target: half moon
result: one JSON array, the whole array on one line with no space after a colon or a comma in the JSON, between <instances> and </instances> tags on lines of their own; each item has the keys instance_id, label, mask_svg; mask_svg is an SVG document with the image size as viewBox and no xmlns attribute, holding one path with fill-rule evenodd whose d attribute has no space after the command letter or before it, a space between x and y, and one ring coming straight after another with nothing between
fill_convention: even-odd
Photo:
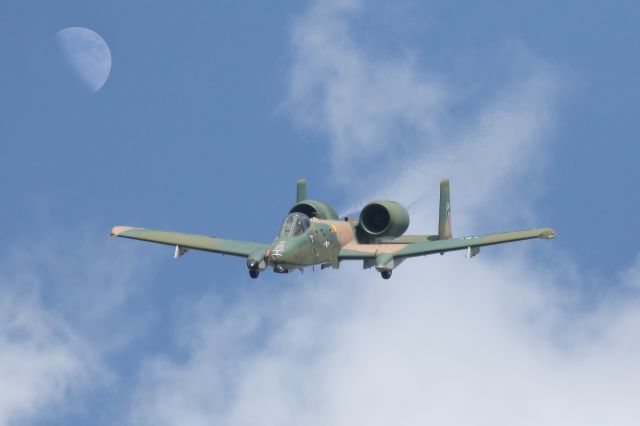
<instances>
[{"instance_id":1,"label":"half moon","mask_svg":"<svg viewBox=\"0 0 640 426\"><path fill-rule=\"evenodd\" d=\"M64 55L67 62L88 89L95 93L104 85L110 73L111 67L111 54L108 45L100 35L90 29L81 27L69 27L57 32L56 37L58 44Z\"/></svg>"}]
</instances>

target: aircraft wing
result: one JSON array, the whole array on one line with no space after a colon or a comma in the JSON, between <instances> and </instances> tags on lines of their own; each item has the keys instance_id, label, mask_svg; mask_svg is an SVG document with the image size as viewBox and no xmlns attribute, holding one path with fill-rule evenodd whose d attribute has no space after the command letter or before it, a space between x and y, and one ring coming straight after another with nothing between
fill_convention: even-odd
<instances>
[{"instance_id":1,"label":"aircraft wing","mask_svg":"<svg viewBox=\"0 0 640 426\"><path fill-rule=\"evenodd\" d=\"M536 238L551 239L556 236L555 231L550 228L541 228L528 230L472 236L460 238L418 242L406 244L358 244L348 245L341 249L338 260L361 260L374 259L378 256L383 254L388 258L402 259L407 258L445 252L505 243Z\"/></svg>"},{"instance_id":2,"label":"aircraft wing","mask_svg":"<svg viewBox=\"0 0 640 426\"><path fill-rule=\"evenodd\" d=\"M271 246L267 244L223 239L209 236L175 232L162 231L122 226L117 226L112 229L111 234L112 237L121 237L145 241L191 249L199 250L235 256L246 257L259 249L266 250Z\"/></svg>"}]
</instances>

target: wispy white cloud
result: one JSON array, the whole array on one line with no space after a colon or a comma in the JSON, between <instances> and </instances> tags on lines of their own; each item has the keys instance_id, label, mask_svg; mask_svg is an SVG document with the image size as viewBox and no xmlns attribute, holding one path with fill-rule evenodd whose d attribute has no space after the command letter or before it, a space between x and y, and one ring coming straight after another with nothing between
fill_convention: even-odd
<instances>
[{"instance_id":1,"label":"wispy white cloud","mask_svg":"<svg viewBox=\"0 0 640 426\"><path fill-rule=\"evenodd\" d=\"M407 148L407 143L419 138L427 142L434 142L439 127L437 123L445 119L443 112L448 100L448 94L436 76L432 76L416 67L410 56L387 59L374 59L367 56L352 39L349 19L360 9L359 2L352 1L313 2L310 10L295 24L292 39L295 60L292 67L289 100L290 109L301 123L317 129L326 134L332 146L334 167L343 169L338 177L353 177L356 173L346 173L354 166L361 166L378 154L398 153Z\"/></svg>"},{"instance_id":2,"label":"wispy white cloud","mask_svg":"<svg viewBox=\"0 0 640 426\"><path fill-rule=\"evenodd\" d=\"M437 182L444 177L451 177L458 224L463 231L471 227L467 220L487 217L477 209L483 203L492 205L495 212L500 212L502 224L508 224L515 214L519 219L530 219L526 203L541 191L535 176L547 162L545 140L553 126L551 111L558 95L558 78L550 67L530 54L522 43L506 43L512 63L505 67L519 72L505 76L505 85L485 99L470 99L469 105L482 105L462 118L451 112L457 109L469 110L461 91L453 88L456 84L420 66L410 55L399 53L390 57L375 55L358 46L351 25L363 8L359 1L312 2L310 9L296 22L292 35L293 59L288 104L297 123L323 132L331 149L333 164L332 178L339 182L348 182L349 188L366 196L343 209L345 213L357 211L370 198L392 198L411 206L422 201L431 202L436 196ZM526 178L529 197L512 196ZM436 209L430 204L429 219L432 225ZM419 221L412 219L416 225L425 225Z\"/></svg>"},{"instance_id":3,"label":"wispy white cloud","mask_svg":"<svg viewBox=\"0 0 640 426\"><path fill-rule=\"evenodd\" d=\"M585 312L564 288L566 277L563 270L551 270L513 256L466 262L460 255L404 263L389 283L371 279L371 274L355 270L324 274L299 282L300 289L280 292L275 287L243 296L237 303L225 306L212 295L202 300L197 313L178 328L181 335L191 337L184 348L186 357L178 360L160 356L145 366L133 411L136 424L175 424L186 421L192 424L349 424L421 424L435 422L442 424L480 423L487 424L601 424L613 419L618 424L634 424L638 411L632 390L640 375L640 339L635 331L640 325L640 293L619 292L623 283L614 283L606 302Z\"/></svg>"},{"instance_id":4,"label":"wispy white cloud","mask_svg":"<svg viewBox=\"0 0 640 426\"><path fill-rule=\"evenodd\" d=\"M107 360L108 356L121 349L137 335L145 323L145 305L138 305L132 313L131 304L145 280L141 268L145 260L131 248L117 248L108 242L105 236L87 229L73 231L49 231L38 239L25 237L24 243L15 241L7 247L0 260L0 425L17 423L83 409L83 395L110 384L117 378Z\"/></svg>"},{"instance_id":5,"label":"wispy white cloud","mask_svg":"<svg viewBox=\"0 0 640 426\"><path fill-rule=\"evenodd\" d=\"M438 181L443 178L451 178L452 202L455 212L454 222L458 231L469 232L472 226L498 215L502 226L512 225L515 219L528 221L532 218L527 206L543 191L538 179L547 162L548 148L546 139L554 124L550 112L556 98L556 79L546 66L533 63L530 69L488 100L483 108L458 125L454 131L442 132L442 142L434 146L425 146L414 139L414 154L395 169L367 175L358 185L366 195L344 210L355 211L371 198L395 199L410 207L415 231L432 231L437 221ZM526 193L522 192L523 185L527 188Z\"/></svg>"},{"instance_id":6,"label":"wispy white cloud","mask_svg":"<svg viewBox=\"0 0 640 426\"><path fill-rule=\"evenodd\" d=\"M514 74L505 76L505 84L485 99L469 99L468 105L482 105L474 110L467 105L459 90L452 89L456 82L437 77L409 57L400 54L389 57L374 56L358 45L351 27L363 7L359 1L314 2L304 15L296 21L292 35L293 61L288 99L294 117L298 123L324 132L332 152L334 180L348 182L350 190L366 195L343 209L345 213L356 211L372 198L391 198L410 206L424 201L430 203L437 197L437 182L444 177L451 178L458 226L464 231L474 225L466 222L475 218L485 219L489 213L479 211L480 204L491 205L505 226L516 216L520 221L530 219L526 204L542 191L535 178L547 161L546 138L553 127L552 109L558 94L558 77L548 65L532 56L522 43L507 43L511 63L506 68L518 70ZM433 224L437 209L431 203L427 209L429 223ZM521 186L525 178L529 197L522 197ZM469 110L462 118L454 113L455 108ZM411 221L420 227L426 224L417 217Z\"/></svg>"},{"instance_id":7,"label":"wispy white cloud","mask_svg":"<svg viewBox=\"0 0 640 426\"><path fill-rule=\"evenodd\" d=\"M632 267L625 271L624 272L621 279L627 286L637 288L635 289L640 289L640 255L638 255L635 262Z\"/></svg>"},{"instance_id":8,"label":"wispy white cloud","mask_svg":"<svg viewBox=\"0 0 640 426\"><path fill-rule=\"evenodd\" d=\"M406 261L388 282L354 264L294 280L299 286L282 288L268 283L229 302L208 294L175 331L183 345L180 358L159 355L145 363L131 408L131 421L136 424L245 424L310 425L537 424L633 425L640 414L633 389L640 378L640 298L637 265L608 282L599 283L603 296L595 299L585 289L586 278L569 258L550 266L527 256L532 250L551 247L552 242L531 241L504 251L487 250L471 262L455 254ZM503 225L533 217L527 202L541 191L539 176L550 150L545 139L552 130L557 78L551 67L531 59L499 92L477 103L485 106L462 120L448 110L449 91L408 59L368 57L350 35L349 16L358 13L359 2L316 2L297 23L293 34L294 56L290 102L297 107L296 118L327 133L336 171L345 180L375 167L371 159L386 151L394 138L413 147L413 158L404 158L400 172L386 171L376 182L369 172L367 199L382 195L409 204L419 232L435 223L438 178L454 178L454 225L464 231L478 224L478 212L495 211ZM438 125L440 119L455 124L449 128ZM345 164L353 165L352 171L341 172ZM413 133L407 141L396 138Z\"/></svg>"},{"instance_id":9,"label":"wispy white cloud","mask_svg":"<svg viewBox=\"0 0 640 426\"><path fill-rule=\"evenodd\" d=\"M72 389L87 384L93 362L90 350L65 322L26 292L19 295L11 294L3 291L0 296L0 376L2 380L0 387L0 425L11 424L18 419L31 417L50 405L62 402Z\"/></svg>"}]
</instances>

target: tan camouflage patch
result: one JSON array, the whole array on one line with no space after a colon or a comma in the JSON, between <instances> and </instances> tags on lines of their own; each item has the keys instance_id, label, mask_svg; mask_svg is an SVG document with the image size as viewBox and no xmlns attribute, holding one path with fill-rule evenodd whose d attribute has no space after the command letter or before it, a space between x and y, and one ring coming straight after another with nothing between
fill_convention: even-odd
<instances>
[{"instance_id":1,"label":"tan camouflage patch","mask_svg":"<svg viewBox=\"0 0 640 426\"><path fill-rule=\"evenodd\" d=\"M136 229L141 229L139 228L132 227L126 226L116 226L112 228L111 232L111 236L114 237L118 236L122 233L129 230Z\"/></svg>"},{"instance_id":2,"label":"tan camouflage patch","mask_svg":"<svg viewBox=\"0 0 640 426\"><path fill-rule=\"evenodd\" d=\"M349 243L355 239L355 233L352 225L348 222L342 221L327 220L323 220L311 219L319 223L326 224L333 228L337 238L340 247L345 247Z\"/></svg>"},{"instance_id":3,"label":"tan camouflage patch","mask_svg":"<svg viewBox=\"0 0 640 426\"><path fill-rule=\"evenodd\" d=\"M387 253L391 254L395 253L399 251L407 246L407 244L360 244L354 241L355 242L351 242L343 247L344 249L349 250L365 253Z\"/></svg>"}]
</instances>

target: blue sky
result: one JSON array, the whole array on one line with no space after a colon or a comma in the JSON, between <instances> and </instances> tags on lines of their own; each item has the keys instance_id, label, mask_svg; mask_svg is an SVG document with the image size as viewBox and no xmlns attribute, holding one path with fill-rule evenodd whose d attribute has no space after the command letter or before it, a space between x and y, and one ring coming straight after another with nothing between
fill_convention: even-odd
<instances>
[{"instance_id":1,"label":"blue sky","mask_svg":"<svg viewBox=\"0 0 640 426\"><path fill-rule=\"evenodd\" d=\"M0 385L0 424L154 424L199 423L239 424L260 419L269 424L350 423L396 416L394 409L379 403L375 390L392 389L407 404L405 424L439 416L439 410L484 393L482 375L498 377L497 397L514 402L509 409L485 401L484 408L470 404L468 412L503 425L531 410L533 419L576 421L639 414L624 396L625 385L640 373L636 330L640 268L634 235L640 231L637 157L640 59L636 53L640 8L632 2L407 2L337 1L317 2L153 2L4 2L0 8L0 46L3 56L0 84L0 188L6 207L0 211L4 239L0 253L0 339L8 385ZM559 233L557 240L486 249L469 263L453 255L407 261L383 287L377 274L346 264L340 270L279 277L269 273L252 282L240 260L194 252L174 262L168 248L106 238L111 227L118 224L202 233L244 240L271 241L295 196L295 179L308 178L310 195L332 202L339 211L353 211L380 195L409 204L413 232L434 232L439 178L451 178L455 234L552 225ZM90 95L66 66L54 39L58 29L78 25L97 31L109 44L114 65L102 90ZM436 377L447 398L412 382L409 377ZM612 395L571 395L570 388L608 385ZM463 375L453 363L461 352L481 354L459 362L474 372ZM438 372L426 370L412 352L440 362ZM593 399L605 401L600 413L578 410ZM366 383L367 369L393 372ZM486 341L501 349L502 356L483 352ZM495 364L516 358L499 374ZM559 383L550 377L557 371L568 372Z\"/></svg>"}]
</instances>

